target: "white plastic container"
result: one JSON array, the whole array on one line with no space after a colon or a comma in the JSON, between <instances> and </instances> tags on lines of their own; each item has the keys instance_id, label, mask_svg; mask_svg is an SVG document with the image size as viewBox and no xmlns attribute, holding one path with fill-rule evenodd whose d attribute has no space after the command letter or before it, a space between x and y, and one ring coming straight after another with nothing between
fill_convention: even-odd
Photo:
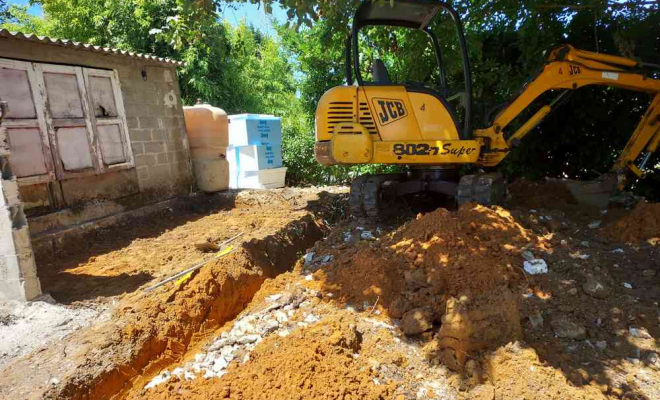
<instances>
[{"instance_id":1,"label":"white plastic container","mask_svg":"<svg viewBox=\"0 0 660 400\"><path fill-rule=\"evenodd\" d=\"M228 189L229 185L229 175L230 167L226 158L229 141L229 120L227 115L222 109L206 105L198 105L191 107L184 107L184 116L187 130L194 175L199 189L205 192L216 192Z\"/></svg>"},{"instance_id":2,"label":"white plastic container","mask_svg":"<svg viewBox=\"0 0 660 400\"><path fill-rule=\"evenodd\" d=\"M269 169L253 171L243 171L237 174L232 173L230 177L230 187L236 189L240 188L247 189L268 189L281 188L285 186L285 179L287 168L281 168Z\"/></svg>"},{"instance_id":3,"label":"white plastic container","mask_svg":"<svg viewBox=\"0 0 660 400\"><path fill-rule=\"evenodd\" d=\"M241 114L229 116L229 144L235 146L262 145L270 144L273 145L277 144L281 146L282 138L282 132L281 119L272 115L250 114Z\"/></svg>"},{"instance_id":4,"label":"white plastic container","mask_svg":"<svg viewBox=\"0 0 660 400\"><path fill-rule=\"evenodd\" d=\"M239 146L240 147L229 146L227 150L227 158L233 170L237 172L241 170L246 171L252 171L266 169L278 168L282 167L282 153L281 146L277 145L267 144L263 145Z\"/></svg>"}]
</instances>

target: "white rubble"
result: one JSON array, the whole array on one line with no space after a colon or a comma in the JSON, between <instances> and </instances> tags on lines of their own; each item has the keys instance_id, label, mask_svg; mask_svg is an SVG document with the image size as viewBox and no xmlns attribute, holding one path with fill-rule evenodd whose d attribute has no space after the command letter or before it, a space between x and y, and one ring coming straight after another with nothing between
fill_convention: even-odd
<instances>
[{"instance_id":1,"label":"white rubble","mask_svg":"<svg viewBox=\"0 0 660 400\"><path fill-rule=\"evenodd\" d=\"M266 298L268 306L264 309L255 313L241 317L235 322L230 331L224 332L218 337L206 348L206 352L196 354L192 360L169 371L164 371L146 385L144 389L149 389L167 381L174 375L186 380L193 380L199 378L209 379L223 376L232 362L245 362L249 361L251 351L266 337L272 334L276 334L282 338L288 335L297 327L289 321L298 312L300 307L312 307L312 303L306 299L316 296L316 291L306 289L300 294L280 294L272 295ZM319 317L310 312L305 315L304 322L298 322L304 326L319 321Z\"/></svg>"},{"instance_id":2,"label":"white rubble","mask_svg":"<svg viewBox=\"0 0 660 400\"><path fill-rule=\"evenodd\" d=\"M524 269L528 274L532 275L543 274L548 273L548 267L546 262L542 259L534 259L531 261L524 261L523 265Z\"/></svg>"}]
</instances>

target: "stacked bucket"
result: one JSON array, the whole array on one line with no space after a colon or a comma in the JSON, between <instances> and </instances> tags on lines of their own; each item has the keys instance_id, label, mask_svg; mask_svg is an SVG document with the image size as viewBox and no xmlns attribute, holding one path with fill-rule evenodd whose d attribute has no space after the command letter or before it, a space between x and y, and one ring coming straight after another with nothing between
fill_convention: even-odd
<instances>
[{"instance_id":1,"label":"stacked bucket","mask_svg":"<svg viewBox=\"0 0 660 400\"><path fill-rule=\"evenodd\" d=\"M281 119L271 115L241 114L229 116L229 145L227 149L227 159L230 171L229 182L229 187L234 188L259 189L268 189L284 187L285 183L286 168L282 168L282 138Z\"/></svg>"}]
</instances>

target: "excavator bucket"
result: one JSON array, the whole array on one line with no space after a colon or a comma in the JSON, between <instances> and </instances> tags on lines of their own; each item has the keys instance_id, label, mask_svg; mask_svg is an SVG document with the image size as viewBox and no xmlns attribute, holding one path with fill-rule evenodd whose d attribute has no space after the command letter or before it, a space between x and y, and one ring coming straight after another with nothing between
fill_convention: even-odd
<instances>
[{"instance_id":1,"label":"excavator bucket","mask_svg":"<svg viewBox=\"0 0 660 400\"><path fill-rule=\"evenodd\" d=\"M565 184L568 189L579 204L582 205L600 208L606 208L612 195L617 191L617 181L616 176L612 176L608 175L596 180L590 181L563 180L558 182Z\"/></svg>"}]
</instances>

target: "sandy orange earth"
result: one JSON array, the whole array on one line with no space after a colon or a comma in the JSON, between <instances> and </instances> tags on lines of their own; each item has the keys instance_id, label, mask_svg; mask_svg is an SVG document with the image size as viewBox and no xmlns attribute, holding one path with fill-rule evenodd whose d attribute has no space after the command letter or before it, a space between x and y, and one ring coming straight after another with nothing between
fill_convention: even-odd
<instances>
[{"instance_id":1,"label":"sandy orange earth","mask_svg":"<svg viewBox=\"0 0 660 400\"><path fill-rule=\"evenodd\" d=\"M71 254L79 258L53 267L51 286L56 299L76 304L117 302L109 321L72 334L62 341L11 363L0 375L0 393L7 398L98 399L499 399L660 399L660 349L656 338L660 337L660 248L642 208L601 210L583 209L566 194L540 184L515 184L505 209L467 205L456 211L440 210L379 224L345 219L345 195L315 191L249 195L230 204L208 205L150 222L138 221L134 229L119 228L92 238ZM181 285L169 284L147 295L139 289L214 253L201 253L194 244L224 239L244 230L251 230L232 255L212 262ZM524 269L524 260L543 259L549 271L534 276ZM75 279L88 275L120 283L106 292L101 280L87 288ZM617 237L611 233L622 231L620 223L635 236ZM127 277L148 274L138 283L126 284ZM556 193L551 199L544 199L543 193Z\"/></svg>"}]
</instances>

